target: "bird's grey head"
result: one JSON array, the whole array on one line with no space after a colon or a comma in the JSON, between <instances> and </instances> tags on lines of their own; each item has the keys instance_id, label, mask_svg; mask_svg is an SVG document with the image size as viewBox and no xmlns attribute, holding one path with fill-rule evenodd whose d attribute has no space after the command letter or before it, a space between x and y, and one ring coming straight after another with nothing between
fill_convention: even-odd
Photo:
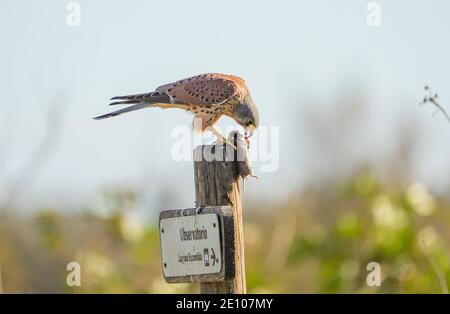
<instances>
[{"instance_id":1,"label":"bird's grey head","mask_svg":"<svg viewBox=\"0 0 450 314\"><path fill-rule=\"evenodd\" d=\"M236 105L233 111L233 116L237 123L244 127L245 130L250 132L250 137L254 131L258 128L259 124L259 113L257 108L253 100L250 95L247 95L242 102Z\"/></svg>"}]
</instances>

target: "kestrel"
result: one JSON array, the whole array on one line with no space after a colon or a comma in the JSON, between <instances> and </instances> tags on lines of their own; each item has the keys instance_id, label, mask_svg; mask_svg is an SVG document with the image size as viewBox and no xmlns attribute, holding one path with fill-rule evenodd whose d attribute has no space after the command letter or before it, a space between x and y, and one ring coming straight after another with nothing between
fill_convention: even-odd
<instances>
[{"instance_id":1,"label":"kestrel","mask_svg":"<svg viewBox=\"0 0 450 314\"><path fill-rule=\"evenodd\" d=\"M109 105L130 105L129 107L93 118L97 120L116 116L128 112L145 108L153 107L166 108L178 108L193 113L195 118L201 118L201 131L209 130L223 143L228 141L218 131L215 127L215 124L223 114L233 119L244 128L247 141L254 131L259 125L259 115L258 110L251 96L244 80L237 76L214 73L208 73L187 78L168 84L162 85L151 92L140 94L113 97L111 100L119 100Z\"/></svg>"}]
</instances>

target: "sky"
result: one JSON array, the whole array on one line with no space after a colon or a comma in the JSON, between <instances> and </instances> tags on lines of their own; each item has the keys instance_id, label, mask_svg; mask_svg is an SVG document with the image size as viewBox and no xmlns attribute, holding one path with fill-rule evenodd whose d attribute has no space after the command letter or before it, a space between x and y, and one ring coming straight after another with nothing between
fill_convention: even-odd
<instances>
[{"instance_id":1,"label":"sky","mask_svg":"<svg viewBox=\"0 0 450 314\"><path fill-rule=\"evenodd\" d=\"M105 121L94 121L91 117L108 112L107 102L111 96L150 91L160 85L193 75L208 72L235 74L244 77L260 111L261 125L279 129L279 167L275 172L259 173L261 179L247 183L246 198L282 198L318 174L323 163L333 163L334 159L321 155L321 143L314 143L306 136L311 130L305 120L310 112L332 120L346 100L361 96L369 107L362 117L361 128L349 131L351 139L345 148L349 155L369 159L395 149L394 137L400 118L416 122L418 135L415 178L438 190L448 186L450 170L450 126L441 115L433 116L433 109L417 106L423 95L422 88L425 83L440 93L440 104L450 107L448 88L450 81L450 44L448 40L450 3L446 1L379 1L381 9L381 26L371 28L367 23L367 0L334 1L206 1L202 0L184 1L77 1L45 0L41 1L3 0L0 5L0 83L2 94L0 105L0 199L7 199L17 186L22 186L18 200L22 207L53 206L63 203L80 208L92 200L102 187L115 185L136 189L146 197L143 207L158 207L157 199L163 195L171 207L188 207L193 205L193 171L191 162L174 162L170 155L174 140L171 136L174 126L191 126L191 117L178 110L144 110ZM54 129L50 151L36 173L26 168L46 134L48 112L58 112L61 118L61 128ZM80 3L80 27L72 27L67 24L69 2ZM222 119L220 126L234 125L231 120ZM255 161L254 166L257 175L261 165Z\"/></svg>"}]
</instances>

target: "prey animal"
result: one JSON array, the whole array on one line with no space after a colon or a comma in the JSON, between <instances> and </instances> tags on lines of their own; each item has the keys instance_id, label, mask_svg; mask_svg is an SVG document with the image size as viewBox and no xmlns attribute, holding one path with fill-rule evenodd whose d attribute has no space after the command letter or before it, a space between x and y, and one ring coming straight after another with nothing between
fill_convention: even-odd
<instances>
[{"instance_id":1,"label":"prey animal","mask_svg":"<svg viewBox=\"0 0 450 314\"><path fill-rule=\"evenodd\" d=\"M247 142L259 125L259 115L258 110L251 96L247 86L245 80L237 76L214 73L206 73L179 80L175 82L163 85L150 92L138 94L112 97L111 100L115 100L109 105L127 105L128 107L103 115L93 118L98 120L113 117L125 113L145 108L157 107L162 108L178 108L194 114L194 119L200 119L198 125L194 123L197 130L202 132L209 129L217 138L218 142L223 143L229 142L215 127L215 123L224 115L231 118L244 128L245 132L245 139Z\"/></svg>"}]
</instances>

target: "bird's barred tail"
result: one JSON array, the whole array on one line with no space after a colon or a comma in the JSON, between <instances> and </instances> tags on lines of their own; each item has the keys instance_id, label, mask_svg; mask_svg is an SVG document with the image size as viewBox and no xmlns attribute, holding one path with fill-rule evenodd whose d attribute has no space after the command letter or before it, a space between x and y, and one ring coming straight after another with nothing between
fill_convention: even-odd
<instances>
[{"instance_id":1,"label":"bird's barred tail","mask_svg":"<svg viewBox=\"0 0 450 314\"><path fill-rule=\"evenodd\" d=\"M116 96L110 99L113 100L119 100L114 102L110 103L110 105L133 105L126 108L109 113L104 115L98 116L93 119L99 120L116 116L124 113L133 111L149 107L151 107L155 104L159 104L163 103L171 104L171 97L164 92L156 91L154 92L140 94L120 96Z\"/></svg>"},{"instance_id":2,"label":"bird's barred tail","mask_svg":"<svg viewBox=\"0 0 450 314\"><path fill-rule=\"evenodd\" d=\"M148 93L131 95L121 96L116 96L110 99L113 100L119 100L119 101L111 103L110 105L128 104L144 102L151 103L171 103L171 99L169 95L168 96L165 92L159 91L156 91Z\"/></svg>"},{"instance_id":3,"label":"bird's barred tail","mask_svg":"<svg viewBox=\"0 0 450 314\"><path fill-rule=\"evenodd\" d=\"M99 120L116 116L124 113L133 111L141 109L152 106L152 104L144 103L140 103L133 105L126 108L109 113L104 115L98 116L93 119L98 120Z\"/></svg>"}]
</instances>

